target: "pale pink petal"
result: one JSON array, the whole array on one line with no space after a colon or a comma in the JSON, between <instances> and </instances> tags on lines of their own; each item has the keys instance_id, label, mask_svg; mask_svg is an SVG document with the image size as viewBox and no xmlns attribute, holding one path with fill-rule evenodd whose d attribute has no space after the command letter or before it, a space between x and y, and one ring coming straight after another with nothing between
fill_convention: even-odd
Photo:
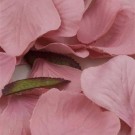
<instances>
[{"instance_id":1,"label":"pale pink petal","mask_svg":"<svg viewBox=\"0 0 135 135\"><path fill-rule=\"evenodd\" d=\"M72 81L63 88L65 90L80 92L81 90L80 82L81 70L67 66L63 65L58 65L51 63L48 62L44 60L40 59L38 59L34 65L33 68L32 72L30 76L31 77L49 77L62 78L66 80L69 80Z\"/></svg>"},{"instance_id":2,"label":"pale pink petal","mask_svg":"<svg viewBox=\"0 0 135 135\"><path fill-rule=\"evenodd\" d=\"M4 110L0 115L0 135L31 135L30 132L29 125L29 121L31 117L33 109L34 109L37 99L37 97L36 96L28 95L27 96L25 95L20 96L16 95L18 96L13 96L9 98L7 107ZM1 109L1 105L0 107Z\"/></svg>"},{"instance_id":3,"label":"pale pink petal","mask_svg":"<svg viewBox=\"0 0 135 135\"><path fill-rule=\"evenodd\" d=\"M117 56L106 63L102 65L95 67L91 67L89 68L84 70L81 77L81 83L82 89L85 95L94 102L100 106L101 106L115 113L124 121L130 126L134 125L133 124L134 119L133 119L135 112L135 85L135 69L134 71L135 65L135 60L127 56Z\"/></svg>"},{"instance_id":4,"label":"pale pink petal","mask_svg":"<svg viewBox=\"0 0 135 135\"><path fill-rule=\"evenodd\" d=\"M4 0L0 1L0 43L2 48L9 54L15 56L21 55L31 42L43 34L44 34L49 31L52 30L58 29L61 23L59 15L52 1L52 0L26 0Z\"/></svg>"},{"instance_id":5,"label":"pale pink petal","mask_svg":"<svg viewBox=\"0 0 135 135\"><path fill-rule=\"evenodd\" d=\"M59 29L57 31L49 33L48 35L52 36L53 35L65 37L70 37L76 35L77 31L78 31L80 22L82 18L84 11L84 1L82 0L53 0L54 4L57 9L61 19L61 25Z\"/></svg>"},{"instance_id":6,"label":"pale pink petal","mask_svg":"<svg viewBox=\"0 0 135 135\"><path fill-rule=\"evenodd\" d=\"M109 30L115 18L118 11L119 9L120 11L120 4L119 0L118 1L114 0L93 0L87 11L85 13L83 18L81 22L80 28L77 35L79 40L84 43L90 43L96 40L104 34Z\"/></svg>"},{"instance_id":7,"label":"pale pink petal","mask_svg":"<svg viewBox=\"0 0 135 135\"><path fill-rule=\"evenodd\" d=\"M133 9L128 8L120 11L119 12L116 17L116 18L112 26L109 31L100 38L95 42L93 44L89 45L89 48L93 49L97 48L99 50L96 50L102 54L102 52L104 52L110 54L111 56L124 54L131 55L135 54L135 12L135 8Z\"/></svg>"},{"instance_id":8,"label":"pale pink petal","mask_svg":"<svg viewBox=\"0 0 135 135\"><path fill-rule=\"evenodd\" d=\"M119 120L113 113L109 112L104 112L96 105L86 98L83 94L71 93L59 91L55 89L53 89L48 92L42 95L39 100L35 108L30 122L30 126L32 134L33 135L101 135L102 132L102 135L117 135L118 133L120 128L120 124Z\"/></svg>"},{"instance_id":9,"label":"pale pink petal","mask_svg":"<svg viewBox=\"0 0 135 135\"><path fill-rule=\"evenodd\" d=\"M16 62L16 58L14 57L12 57L8 55L5 53L0 52L0 90L8 83L11 78L13 73L15 69Z\"/></svg>"}]
</instances>

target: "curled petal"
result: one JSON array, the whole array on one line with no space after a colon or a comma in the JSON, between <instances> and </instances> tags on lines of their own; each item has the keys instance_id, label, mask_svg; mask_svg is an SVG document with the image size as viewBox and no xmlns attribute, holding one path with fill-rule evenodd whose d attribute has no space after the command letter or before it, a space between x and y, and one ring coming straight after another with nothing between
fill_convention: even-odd
<instances>
[{"instance_id":1,"label":"curled petal","mask_svg":"<svg viewBox=\"0 0 135 135\"><path fill-rule=\"evenodd\" d=\"M132 127L134 122L135 106L134 107L135 101L135 86L134 88L135 80L135 71L133 70L135 67L135 60L127 56L117 56L106 63L102 65L95 67L91 67L89 68L84 70L81 77L81 84L84 94L90 99L97 104L105 108L106 109L111 111L118 115L119 117L131 127Z\"/></svg>"}]
</instances>

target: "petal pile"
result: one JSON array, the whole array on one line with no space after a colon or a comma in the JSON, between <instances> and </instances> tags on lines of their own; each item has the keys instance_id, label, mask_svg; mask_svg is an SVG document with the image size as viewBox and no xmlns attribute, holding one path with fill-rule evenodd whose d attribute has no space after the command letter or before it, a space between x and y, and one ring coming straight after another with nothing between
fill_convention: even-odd
<instances>
[{"instance_id":1,"label":"petal pile","mask_svg":"<svg viewBox=\"0 0 135 135\"><path fill-rule=\"evenodd\" d=\"M23 53L23 52L28 46L31 42L43 34L51 30L53 30L57 29L60 25L61 21L58 12L53 3L52 0L42 0L36 1L26 0L20 1L22 0L5 0L0 2L1 7L0 10L0 36L1 46L8 54L17 56Z\"/></svg>"},{"instance_id":2,"label":"petal pile","mask_svg":"<svg viewBox=\"0 0 135 135\"><path fill-rule=\"evenodd\" d=\"M135 4L134 0L130 1L124 0L116 0L118 1L112 0L107 1L105 0L93 0L88 9L85 13L81 22L79 31L78 31L77 35L79 40L84 43L88 44L88 49L91 50L97 51L99 53L106 53L112 56L117 55L127 54L128 55L134 55L135 53L135 46L134 48L135 40L135 8ZM97 56L92 56L95 57Z\"/></svg>"},{"instance_id":3,"label":"petal pile","mask_svg":"<svg viewBox=\"0 0 135 135\"><path fill-rule=\"evenodd\" d=\"M135 54L135 0L22 0L0 0L0 135L135 135L135 60L132 58ZM17 66L22 65L30 70L26 73L24 68L18 68L22 71L18 71ZM90 57L96 58L111 57L110 59L92 60Z\"/></svg>"},{"instance_id":4,"label":"petal pile","mask_svg":"<svg viewBox=\"0 0 135 135\"><path fill-rule=\"evenodd\" d=\"M72 36L76 35L77 31L79 28L79 24L83 15L84 11L84 1L82 0L65 0L41 0L37 1L25 0L24 1L18 0L6 0L4 1L0 1L1 8L0 9L0 44L1 48L9 54L14 56L18 56L22 54L28 48L29 48L30 43L35 40L39 37L48 32L49 32L48 35L65 36ZM76 6L76 3L78 3L78 6Z\"/></svg>"}]
</instances>

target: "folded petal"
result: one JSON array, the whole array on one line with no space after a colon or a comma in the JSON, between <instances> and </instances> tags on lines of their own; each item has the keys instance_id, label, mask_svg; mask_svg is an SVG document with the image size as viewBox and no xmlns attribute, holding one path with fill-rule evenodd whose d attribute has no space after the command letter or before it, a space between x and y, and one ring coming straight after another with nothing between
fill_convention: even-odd
<instances>
[{"instance_id":1,"label":"folded petal","mask_svg":"<svg viewBox=\"0 0 135 135\"><path fill-rule=\"evenodd\" d=\"M81 77L81 85L84 93L87 97L100 106L101 106L115 113L116 114L125 122L131 127L133 126L135 110L135 105L134 107L135 101L135 86L134 88L135 80L135 71L133 70L135 67L135 60L127 56L117 56L106 63L102 65L95 67L91 67L87 69L84 70Z\"/></svg>"},{"instance_id":2,"label":"folded petal","mask_svg":"<svg viewBox=\"0 0 135 135\"><path fill-rule=\"evenodd\" d=\"M118 55L126 54L127 55L134 55L135 53L135 19L135 7L134 9L130 7L129 9L129 7L119 11L119 12L116 17L114 22L112 26L107 33L102 36L101 38L97 39L97 41L90 45L89 46L90 49L94 49L96 48L98 52L100 52L102 55L102 52L110 54L111 56Z\"/></svg>"},{"instance_id":3,"label":"folded petal","mask_svg":"<svg viewBox=\"0 0 135 135\"><path fill-rule=\"evenodd\" d=\"M12 57L8 55L5 53L0 52L0 90L8 83L11 78L13 73L15 69L16 62L16 58L14 57Z\"/></svg>"},{"instance_id":4,"label":"folded petal","mask_svg":"<svg viewBox=\"0 0 135 135\"><path fill-rule=\"evenodd\" d=\"M81 92L80 79L81 74L81 70L67 66L61 65L57 65L46 61L41 59L38 59L35 63L33 67L32 73L31 73L30 77L48 77L59 78L63 78L63 79L71 81L70 83L63 87L62 88L62 89L72 91Z\"/></svg>"},{"instance_id":5,"label":"folded petal","mask_svg":"<svg viewBox=\"0 0 135 135\"><path fill-rule=\"evenodd\" d=\"M32 134L33 135L65 135L63 134L70 135L91 135L89 134L96 135L107 135L117 135L119 131L120 127L119 119L112 113L110 112L103 112L98 106L94 104L89 100L82 94L64 92L56 90L57 89L53 89L48 92L42 95L39 100L35 108L30 122L30 126Z\"/></svg>"},{"instance_id":6,"label":"folded petal","mask_svg":"<svg viewBox=\"0 0 135 135\"><path fill-rule=\"evenodd\" d=\"M56 31L49 34L50 36L54 35L59 36L70 37L76 35L77 31L78 31L80 22L84 12L84 1L82 0L53 0L55 6L58 11L59 14L61 19L61 24L60 28Z\"/></svg>"},{"instance_id":7,"label":"folded petal","mask_svg":"<svg viewBox=\"0 0 135 135\"><path fill-rule=\"evenodd\" d=\"M81 22L80 27L80 28L77 35L79 40L84 43L90 43L96 40L107 32L111 26L115 18L117 13L120 9L120 4L119 0L118 1L112 0L107 0L109 1L103 0L93 0L88 9L85 13Z\"/></svg>"},{"instance_id":8,"label":"folded petal","mask_svg":"<svg viewBox=\"0 0 135 135\"><path fill-rule=\"evenodd\" d=\"M35 96L29 95L25 96L27 95L20 96L22 95L17 96L13 96L9 98L7 107L4 110L0 115L0 134L3 135L30 135L29 122L32 112L37 100L37 97ZM1 105L0 103L0 107L1 109ZM6 96L5 98L7 98Z\"/></svg>"},{"instance_id":9,"label":"folded petal","mask_svg":"<svg viewBox=\"0 0 135 135\"><path fill-rule=\"evenodd\" d=\"M1 47L9 54L15 56L21 55L31 42L43 34L44 34L49 31L57 29L60 25L61 21L58 13L52 1L53 0L37 0L39 1L33 0L35 1L29 0L2 0L0 3L1 6L0 11L0 35Z\"/></svg>"},{"instance_id":10,"label":"folded petal","mask_svg":"<svg viewBox=\"0 0 135 135\"><path fill-rule=\"evenodd\" d=\"M74 37L70 38L53 38L51 39L49 38L42 37L38 39L35 43L35 48L38 50L44 50L53 52L63 54L72 54L77 56L80 57L84 58L88 56L89 55L89 51L87 50L85 45L79 43L79 41L75 38Z\"/></svg>"}]
</instances>

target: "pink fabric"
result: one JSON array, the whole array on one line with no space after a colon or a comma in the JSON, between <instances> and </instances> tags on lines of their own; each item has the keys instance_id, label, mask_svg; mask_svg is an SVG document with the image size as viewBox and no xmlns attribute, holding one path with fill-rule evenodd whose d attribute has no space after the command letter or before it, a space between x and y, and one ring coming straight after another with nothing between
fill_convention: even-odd
<instances>
[{"instance_id":1,"label":"pink fabric","mask_svg":"<svg viewBox=\"0 0 135 135\"><path fill-rule=\"evenodd\" d=\"M109 112L103 112L98 106L94 104L89 100L82 94L64 92L56 90L57 89L53 89L48 92L42 95L38 101L35 108L30 122L30 126L32 134L33 135L85 135L91 135L89 134L96 135L101 135L101 133L104 135L117 135L119 131L120 127L120 123L119 120L113 113Z\"/></svg>"},{"instance_id":2,"label":"pink fabric","mask_svg":"<svg viewBox=\"0 0 135 135\"><path fill-rule=\"evenodd\" d=\"M91 100L100 106L115 113L116 114L125 122L131 127L133 127L134 122L135 106L134 107L135 101L135 90L134 83L135 77L135 71L133 70L135 67L135 60L127 56L117 56L106 63L102 65L95 67L91 67L87 69L84 70L81 77L81 84L84 94Z\"/></svg>"},{"instance_id":3,"label":"pink fabric","mask_svg":"<svg viewBox=\"0 0 135 135\"><path fill-rule=\"evenodd\" d=\"M6 54L7 53L0 52L0 94L1 92L1 91L5 85L9 82L15 69L16 62L16 58L14 57L12 57Z\"/></svg>"},{"instance_id":4,"label":"pink fabric","mask_svg":"<svg viewBox=\"0 0 135 135\"><path fill-rule=\"evenodd\" d=\"M81 70L73 68L68 66L60 65L53 64L41 59L38 59L35 63L33 67L32 72L30 76L31 77L48 77L63 78L63 79L71 81L70 83L61 88L62 89L70 91L81 92L80 78L81 74Z\"/></svg>"}]
</instances>

